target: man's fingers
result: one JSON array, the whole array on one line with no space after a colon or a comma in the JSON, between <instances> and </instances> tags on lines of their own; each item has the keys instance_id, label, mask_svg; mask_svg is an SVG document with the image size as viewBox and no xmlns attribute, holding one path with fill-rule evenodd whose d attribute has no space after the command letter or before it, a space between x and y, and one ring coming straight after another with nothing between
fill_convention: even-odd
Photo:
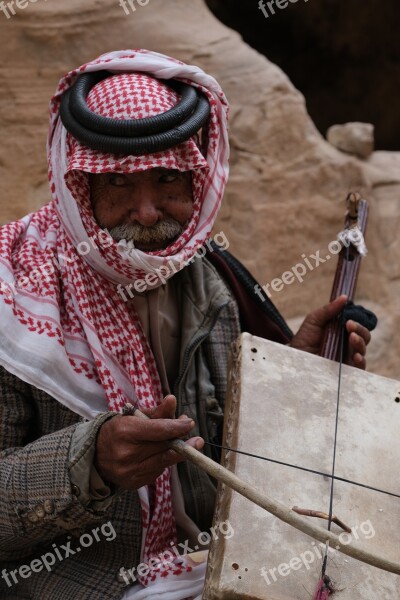
<instances>
[{"instance_id":1,"label":"man's fingers","mask_svg":"<svg viewBox=\"0 0 400 600\"><path fill-rule=\"evenodd\" d=\"M309 319L312 324L321 327L325 325L342 311L347 301L347 296L342 295L337 298L331 302L317 309L310 313L306 319Z\"/></svg>"},{"instance_id":2,"label":"man's fingers","mask_svg":"<svg viewBox=\"0 0 400 600\"><path fill-rule=\"evenodd\" d=\"M194 437L185 441L185 444L197 450L201 450L204 446L204 439L200 437ZM184 456L181 455L177 452L171 449L167 452L168 458L174 459L174 463L170 464L175 464L184 460L186 460Z\"/></svg>"},{"instance_id":3,"label":"man's fingers","mask_svg":"<svg viewBox=\"0 0 400 600\"><path fill-rule=\"evenodd\" d=\"M349 343L352 353L356 353L357 352L363 356L365 356L366 352L366 347L367 349L366 343L362 337L353 332L353 333L350 334L349 339Z\"/></svg>"},{"instance_id":4,"label":"man's fingers","mask_svg":"<svg viewBox=\"0 0 400 600\"><path fill-rule=\"evenodd\" d=\"M367 350L367 346L371 339L371 335L368 329L353 320L346 321L346 329L349 335L348 339L349 343L347 363L355 367L362 369L366 369L366 362L365 357Z\"/></svg>"},{"instance_id":5,"label":"man's fingers","mask_svg":"<svg viewBox=\"0 0 400 600\"><path fill-rule=\"evenodd\" d=\"M176 398L173 394L169 394L164 398L162 402L154 411L151 418L157 418L172 419L175 417L176 407Z\"/></svg>"},{"instance_id":6,"label":"man's fingers","mask_svg":"<svg viewBox=\"0 0 400 600\"><path fill-rule=\"evenodd\" d=\"M180 416L179 415L178 420L182 420L183 418L183 420L189 418L187 415L184 414Z\"/></svg>"},{"instance_id":7,"label":"man's fingers","mask_svg":"<svg viewBox=\"0 0 400 600\"><path fill-rule=\"evenodd\" d=\"M199 437L193 437L195 438L191 438L185 442L188 445L198 450L201 450L204 446L205 443L203 438Z\"/></svg>"},{"instance_id":8,"label":"man's fingers","mask_svg":"<svg viewBox=\"0 0 400 600\"><path fill-rule=\"evenodd\" d=\"M358 335L358 336L362 338L366 345L368 345L371 339L371 334L367 328L356 322L352 320L350 320L346 322L346 329L349 334L350 338L352 333L354 333Z\"/></svg>"},{"instance_id":9,"label":"man's fingers","mask_svg":"<svg viewBox=\"0 0 400 600\"><path fill-rule=\"evenodd\" d=\"M133 416L125 416L121 425L120 439L127 441L138 442L160 442L180 437L187 435L190 431L195 426L195 422L191 418L179 419L143 419Z\"/></svg>"},{"instance_id":10,"label":"man's fingers","mask_svg":"<svg viewBox=\"0 0 400 600\"><path fill-rule=\"evenodd\" d=\"M157 472L161 474L164 469L180 462L184 459L179 455L171 450L167 450L163 452L148 458L138 463L136 467L139 472L146 475Z\"/></svg>"},{"instance_id":11,"label":"man's fingers","mask_svg":"<svg viewBox=\"0 0 400 600\"><path fill-rule=\"evenodd\" d=\"M169 393L158 406L152 409L142 409L142 412L152 419L161 419L159 418L168 419L173 419L175 415L176 409L176 397Z\"/></svg>"},{"instance_id":12,"label":"man's fingers","mask_svg":"<svg viewBox=\"0 0 400 600\"><path fill-rule=\"evenodd\" d=\"M185 457L172 449L169 449L154 455L140 462L139 468L143 472L152 472L160 469L164 469L185 460ZM204 440L200 437L194 437L186 441L185 444L199 450L204 446Z\"/></svg>"},{"instance_id":13,"label":"man's fingers","mask_svg":"<svg viewBox=\"0 0 400 600\"><path fill-rule=\"evenodd\" d=\"M353 365L354 367L359 368L365 370L366 368L366 362L365 358L361 354L357 353L355 354L354 354L352 359Z\"/></svg>"},{"instance_id":14,"label":"man's fingers","mask_svg":"<svg viewBox=\"0 0 400 600\"><path fill-rule=\"evenodd\" d=\"M174 464L176 464L184 460L186 460L184 456L181 455L173 449L169 449L169 450L163 453L159 456L152 457L156 460L160 459L160 464L162 464L165 468ZM200 437L194 437L185 441L185 444L197 450L201 450L204 446L204 439Z\"/></svg>"},{"instance_id":15,"label":"man's fingers","mask_svg":"<svg viewBox=\"0 0 400 600\"><path fill-rule=\"evenodd\" d=\"M366 369L366 362L365 357L368 343L370 342L371 336L370 332L363 326L355 321L349 320L346 324L346 329L349 334L349 339L348 364L352 364L355 367L362 369Z\"/></svg>"}]
</instances>

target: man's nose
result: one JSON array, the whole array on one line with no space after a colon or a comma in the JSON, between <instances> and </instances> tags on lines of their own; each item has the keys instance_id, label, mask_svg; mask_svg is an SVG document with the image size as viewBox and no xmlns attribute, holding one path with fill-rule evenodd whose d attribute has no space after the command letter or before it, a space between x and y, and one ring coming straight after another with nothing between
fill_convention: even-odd
<instances>
[{"instance_id":1,"label":"man's nose","mask_svg":"<svg viewBox=\"0 0 400 600\"><path fill-rule=\"evenodd\" d=\"M156 198L151 193L137 194L132 200L129 216L131 222L136 222L144 226L149 227L154 226L163 217L163 213L159 206Z\"/></svg>"}]
</instances>

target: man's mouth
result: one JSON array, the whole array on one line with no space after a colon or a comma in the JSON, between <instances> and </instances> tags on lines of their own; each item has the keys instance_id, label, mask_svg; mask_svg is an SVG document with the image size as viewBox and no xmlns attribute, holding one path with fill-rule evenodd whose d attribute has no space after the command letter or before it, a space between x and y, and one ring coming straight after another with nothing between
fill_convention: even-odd
<instances>
[{"instance_id":1,"label":"man's mouth","mask_svg":"<svg viewBox=\"0 0 400 600\"><path fill-rule=\"evenodd\" d=\"M142 251L149 252L164 249L179 237L185 227L178 222L170 217L157 223L153 226L147 227L137 223L131 224L124 224L113 227L109 231L110 235L117 241L126 240L127 243L132 242L136 248Z\"/></svg>"}]
</instances>

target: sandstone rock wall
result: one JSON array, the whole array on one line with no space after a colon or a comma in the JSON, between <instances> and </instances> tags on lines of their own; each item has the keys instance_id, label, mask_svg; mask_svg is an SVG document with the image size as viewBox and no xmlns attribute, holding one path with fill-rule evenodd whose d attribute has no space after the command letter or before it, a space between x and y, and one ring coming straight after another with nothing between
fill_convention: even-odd
<instances>
[{"instance_id":1,"label":"sandstone rock wall","mask_svg":"<svg viewBox=\"0 0 400 600\"><path fill-rule=\"evenodd\" d=\"M18 218L48 201L45 149L48 102L62 73L106 51L131 47L145 47L170 54L186 62L197 64L219 79L231 103L231 178L216 229L224 231L230 242L230 250L245 263L264 286L317 250L326 258L328 245L342 226L344 211L343 201L350 190L361 190L370 201L371 209L368 235L369 257L365 259L359 284L358 298L377 309L381 321L371 353L370 369L400 378L400 344L395 335L400 323L398 295L400 284L400 247L397 235L400 219L398 155L379 152L365 162L344 154L332 147L321 137L307 113L304 99L280 69L244 43L238 35L217 21L201 0L151 1L127 15L117 1L97 0L62 2L38 0L8 20L0 12L0 31L3 61L0 70L0 116L3 135L0 149L1 223ZM307 312L328 299L336 261L332 258L306 274L302 283L297 281L272 294L272 299L287 318L298 319Z\"/></svg>"}]
</instances>

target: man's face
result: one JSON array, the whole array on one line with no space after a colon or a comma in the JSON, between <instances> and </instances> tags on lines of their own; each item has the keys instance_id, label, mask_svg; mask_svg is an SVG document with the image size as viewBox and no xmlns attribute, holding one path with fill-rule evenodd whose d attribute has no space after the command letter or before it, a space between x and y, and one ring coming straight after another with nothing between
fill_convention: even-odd
<instances>
[{"instance_id":1,"label":"man's face","mask_svg":"<svg viewBox=\"0 0 400 600\"><path fill-rule=\"evenodd\" d=\"M145 251L153 251L163 249L178 238L192 215L193 203L191 172L183 172L161 168L154 168L146 171L130 174L112 173L90 174L91 201L95 218L100 227L107 228L114 239L132 241L136 248Z\"/></svg>"}]
</instances>

